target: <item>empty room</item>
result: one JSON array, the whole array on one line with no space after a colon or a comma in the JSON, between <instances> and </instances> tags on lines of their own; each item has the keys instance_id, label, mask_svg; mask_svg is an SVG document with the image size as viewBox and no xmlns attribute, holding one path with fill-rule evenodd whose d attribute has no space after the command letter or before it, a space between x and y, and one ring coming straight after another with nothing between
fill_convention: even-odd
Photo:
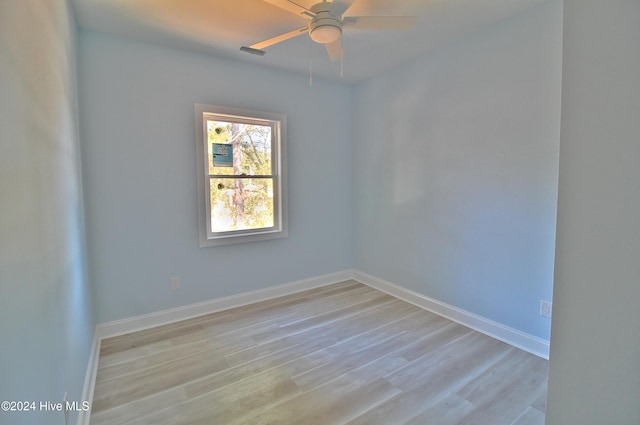
<instances>
[{"instance_id":1,"label":"empty room","mask_svg":"<svg viewBox=\"0 0 640 425\"><path fill-rule=\"evenodd\" d=\"M633 0L406 0L0 0L0 425L225 424L639 425L640 387L640 223L640 2Z\"/></svg>"}]
</instances>

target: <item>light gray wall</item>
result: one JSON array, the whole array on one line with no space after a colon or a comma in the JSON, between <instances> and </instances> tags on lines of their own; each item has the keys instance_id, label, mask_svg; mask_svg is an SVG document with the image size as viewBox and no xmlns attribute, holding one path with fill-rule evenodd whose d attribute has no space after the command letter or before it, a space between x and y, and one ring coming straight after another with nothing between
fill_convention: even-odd
<instances>
[{"instance_id":1,"label":"light gray wall","mask_svg":"<svg viewBox=\"0 0 640 425\"><path fill-rule=\"evenodd\" d=\"M90 286L86 277L82 198L77 131L75 65L75 27L65 0L22 0L0 2L0 400L61 402L66 391L70 400L80 401L94 327ZM64 424L63 412L0 413L0 424Z\"/></svg>"},{"instance_id":2,"label":"light gray wall","mask_svg":"<svg viewBox=\"0 0 640 425\"><path fill-rule=\"evenodd\" d=\"M80 98L89 238L89 253L95 287L99 322L129 317L348 269L352 266L351 218L352 214L352 87L345 85L317 81L310 87L305 77L218 58L87 32L80 32ZM210 248L199 248L197 228L194 116L193 106L196 102L282 113L288 115L289 237L284 239ZM170 279L175 276L181 277L182 289L173 293L170 289Z\"/></svg>"},{"instance_id":3,"label":"light gray wall","mask_svg":"<svg viewBox=\"0 0 640 425\"><path fill-rule=\"evenodd\" d=\"M552 299L552 290L560 112L562 1L552 1L476 34L399 70L360 84L356 90L355 205L355 267L365 272L541 338L549 339L550 320L539 316L539 301Z\"/></svg>"},{"instance_id":4,"label":"light gray wall","mask_svg":"<svg viewBox=\"0 0 640 425\"><path fill-rule=\"evenodd\" d=\"M564 37L561 140L554 308L551 344L547 415L547 425L600 425L605 424L640 425L640 316L640 171L640 2L619 0L605 2L593 0L566 0L564 6Z\"/></svg>"}]
</instances>

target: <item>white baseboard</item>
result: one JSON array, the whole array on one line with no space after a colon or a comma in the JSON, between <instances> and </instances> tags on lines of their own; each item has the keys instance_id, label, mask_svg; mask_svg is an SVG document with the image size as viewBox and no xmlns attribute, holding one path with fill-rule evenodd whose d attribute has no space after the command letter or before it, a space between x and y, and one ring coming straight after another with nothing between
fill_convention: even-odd
<instances>
[{"instance_id":1,"label":"white baseboard","mask_svg":"<svg viewBox=\"0 0 640 425\"><path fill-rule=\"evenodd\" d=\"M354 270L351 278L366 285L446 318L504 342L545 359L549 359L549 341L540 338L458 308L421 294L359 271Z\"/></svg>"},{"instance_id":2,"label":"white baseboard","mask_svg":"<svg viewBox=\"0 0 640 425\"><path fill-rule=\"evenodd\" d=\"M353 271L347 270L266 288L215 299L129 318L98 324L95 329L98 337L102 339L147 329L229 309L292 294L306 290L341 282L352 278Z\"/></svg>"},{"instance_id":3,"label":"white baseboard","mask_svg":"<svg viewBox=\"0 0 640 425\"><path fill-rule=\"evenodd\" d=\"M77 425L89 425L89 422L91 414L91 403L92 403L98 365L101 340L97 331L94 331L93 339L88 361L81 401L89 401L89 411L79 411L77 419Z\"/></svg>"}]
</instances>

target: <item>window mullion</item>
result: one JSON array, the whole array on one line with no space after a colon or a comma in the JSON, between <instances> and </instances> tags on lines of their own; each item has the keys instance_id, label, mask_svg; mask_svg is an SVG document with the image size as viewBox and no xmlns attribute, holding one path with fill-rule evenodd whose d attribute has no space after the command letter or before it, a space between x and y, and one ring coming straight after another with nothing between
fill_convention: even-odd
<instances>
[{"instance_id":1,"label":"window mullion","mask_svg":"<svg viewBox=\"0 0 640 425\"><path fill-rule=\"evenodd\" d=\"M272 179L276 177L272 175L262 175L250 176L242 175L244 176L236 175L214 175L210 174L208 175L210 179L216 178L227 179Z\"/></svg>"}]
</instances>

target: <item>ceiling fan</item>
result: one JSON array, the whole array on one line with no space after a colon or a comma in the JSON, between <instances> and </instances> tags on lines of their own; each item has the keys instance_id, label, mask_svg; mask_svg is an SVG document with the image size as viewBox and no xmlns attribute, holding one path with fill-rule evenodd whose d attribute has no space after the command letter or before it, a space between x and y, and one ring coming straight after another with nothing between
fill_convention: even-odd
<instances>
[{"instance_id":1,"label":"ceiling fan","mask_svg":"<svg viewBox=\"0 0 640 425\"><path fill-rule=\"evenodd\" d=\"M323 1L308 8L292 0L262 0L309 20L309 24L288 32L248 46L242 46L239 50L262 56L265 48L298 36L307 33L314 42L324 44L330 59L334 61L342 58L344 54L341 38L343 29L390 30L406 30L412 28L416 21L416 16L342 16L351 6L355 0L336 0L331 2Z\"/></svg>"}]
</instances>

